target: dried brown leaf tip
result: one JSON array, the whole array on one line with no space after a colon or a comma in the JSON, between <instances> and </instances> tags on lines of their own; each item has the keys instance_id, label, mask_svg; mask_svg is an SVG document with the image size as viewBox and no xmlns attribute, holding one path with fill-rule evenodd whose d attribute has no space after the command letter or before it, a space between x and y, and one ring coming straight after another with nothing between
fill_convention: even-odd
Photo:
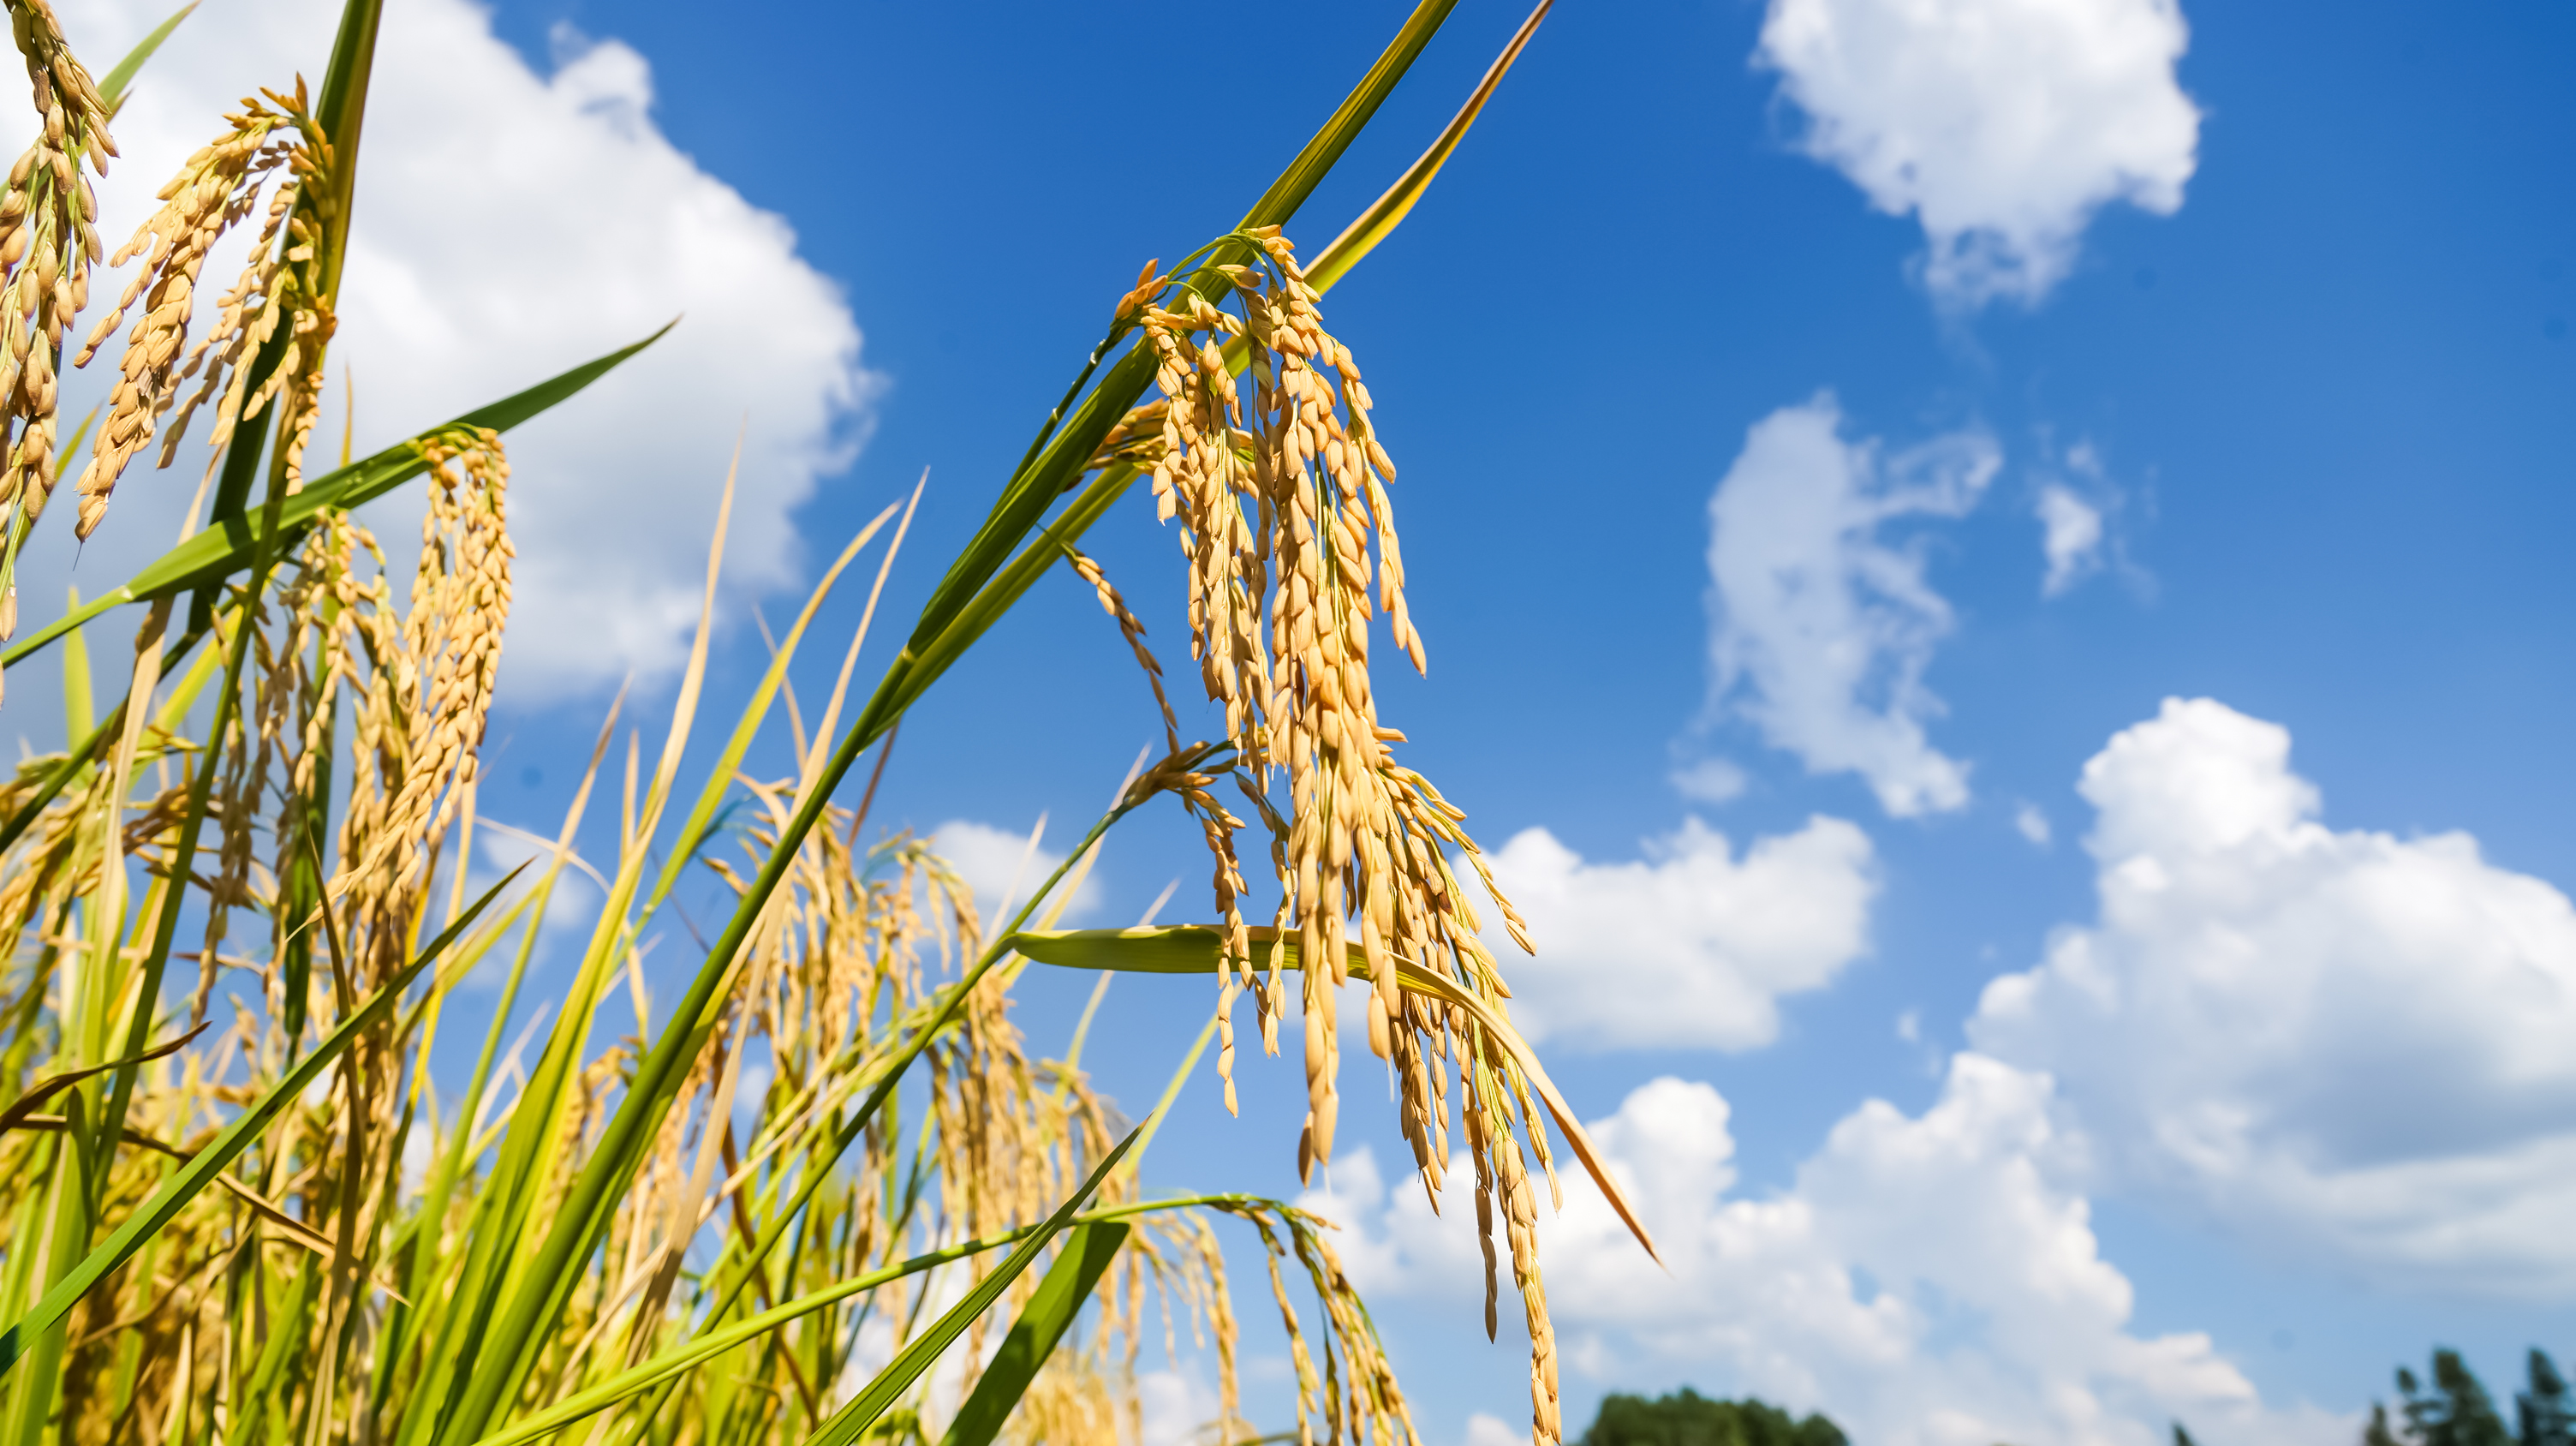
<instances>
[{"instance_id":1,"label":"dried brown leaf tip","mask_svg":"<svg viewBox=\"0 0 2576 1446\"><path fill-rule=\"evenodd\" d=\"M301 79L293 95L246 98L223 134L192 156L158 194L163 204L112 257L113 266L144 255L146 264L88 338L73 364L85 365L139 302L145 307L129 335L105 418L80 481L80 537L95 530L123 469L161 432L160 466L168 466L195 410L210 400L218 403L211 445L219 455L237 425L283 396L285 421L280 450L290 488L300 482L302 449L320 405L322 357L336 322L323 285L321 248L333 201L330 146L311 115ZM206 257L224 233L256 214L263 218L248 263L234 287L219 298L217 320L203 339L183 354ZM288 339L278 364L254 394L245 362L282 330ZM200 383L183 405L178 394L191 379Z\"/></svg>"},{"instance_id":2,"label":"dried brown leaf tip","mask_svg":"<svg viewBox=\"0 0 2576 1446\"><path fill-rule=\"evenodd\" d=\"M1554 1177L1527 1081L1484 1022L1399 982L1401 969L1433 975L1472 995L1506 1023L1508 994L1451 859L1472 864L1516 943L1529 948L1523 921L1499 892L1457 809L1392 754L1405 735L1379 721L1370 668L1373 624L1383 617L1389 643L1418 672L1426 659L1410 614L1389 488L1396 471L1371 419L1372 399L1349 348L1330 334L1292 245L1273 227L1236 233L1226 258L1182 282L1147 275L1120 305L1155 358L1161 402L1130 412L1094 461L1149 471L1159 518L1175 522L1187 561L1192 648L1208 698L1223 706L1241 787L1269 829L1280 901L1273 927L1255 942L1241 924L1230 831L1207 822L1228 946L1222 999L1253 991L1266 1047L1274 1052L1286 1002L1281 973L1293 946L1300 969L1308 1106L1298 1148L1301 1176L1330 1159L1339 1111L1335 992L1361 960L1370 983L1369 1046L1399 1078L1401 1124L1434 1205L1449 1161L1448 1078L1455 1071L1461 1132L1475 1167L1479 1220L1490 1223L1498 1202L1533 1344L1531 1378L1536 1438L1560 1438L1555 1356L1536 1255L1536 1196L1524 1148ZM1232 1099L1230 1019L1220 1060Z\"/></svg>"}]
</instances>

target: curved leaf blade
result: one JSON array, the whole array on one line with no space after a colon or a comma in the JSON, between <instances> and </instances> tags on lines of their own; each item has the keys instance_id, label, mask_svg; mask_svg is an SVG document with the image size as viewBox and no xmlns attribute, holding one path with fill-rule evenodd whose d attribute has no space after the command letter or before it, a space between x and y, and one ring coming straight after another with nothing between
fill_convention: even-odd
<instances>
[{"instance_id":1,"label":"curved leaf blade","mask_svg":"<svg viewBox=\"0 0 2576 1446\"><path fill-rule=\"evenodd\" d=\"M1076 1227L1066 1249L1060 1253L945 1434L940 1446L989 1446L1091 1294L1132 1229L1126 1224L1095 1223Z\"/></svg>"},{"instance_id":2,"label":"curved leaf blade","mask_svg":"<svg viewBox=\"0 0 2576 1446\"><path fill-rule=\"evenodd\" d=\"M665 335L677 322L677 318L647 337L316 479L283 503L278 525L282 535L301 529L327 508L350 509L381 496L427 469L420 451L421 441L462 425L505 432L562 402ZM220 579L248 562L264 536L265 511L252 511L214 524L181 543L119 585L71 611L0 654L0 668L15 664L74 628L118 606L172 595Z\"/></svg>"},{"instance_id":3,"label":"curved leaf blade","mask_svg":"<svg viewBox=\"0 0 2576 1446\"><path fill-rule=\"evenodd\" d=\"M1111 1150L1085 1182L1037 1232L926 1331L912 1340L853 1400L807 1439L806 1446L852 1446L937 1359L966 1327L992 1305L1032 1262L1055 1234L1060 1233L1135 1143L1141 1128Z\"/></svg>"},{"instance_id":4,"label":"curved leaf blade","mask_svg":"<svg viewBox=\"0 0 2576 1446\"><path fill-rule=\"evenodd\" d=\"M1457 0L1422 0L1386 49L1333 115L1249 211L1240 225L1245 228L1287 223L1336 164L1453 10Z\"/></svg>"},{"instance_id":5,"label":"curved leaf blade","mask_svg":"<svg viewBox=\"0 0 2576 1446\"><path fill-rule=\"evenodd\" d=\"M1330 243L1307 270L1308 281L1320 292L1326 290L1397 228L1445 164L1552 7L1553 0L1541 0L1490 67L1463 107L1421 157L1382 195Z\"/></svg>"},{"instance_id":6,"label":"curved leaf blade","mask_svg":"<svg viewBox=\"0 0 2576 1446\"><path fill-rule=\"evenodd\" d=\"M201 0L190 0L145 37L98 82L98 89L112 116L123 105L126 90L142 67L175 30L197 7Z\"/></svg>"},{"instance_id":7,"label":"curved leaf blade","mask_svg":"<svg viewBox=\"0 0 2576 1446\"><path fill-rule=\"evenodd\" d=\"M1223 934L1209 925L1144 929L1015 932L1004 937L998 946L1035 962L1064 967L1167 974L1214 973L1221 967ZM1651 1237L1591 1139L1519 1030L1480 996L1445 977L1400 960L1398 967L1401 986L1462 1008L1514 1060L1595 1183L1651 1258L1663 1264ZM1347 972L1354 979L1373 978L1361 947L1350 945ZM1302 969L1301 949L1293 932L1285 939L1281 962L1288 969ZM1267 946L1280 938L1277 928L1259 927L1247 931L1254 942Z\"/></svg>"}]
</instances>

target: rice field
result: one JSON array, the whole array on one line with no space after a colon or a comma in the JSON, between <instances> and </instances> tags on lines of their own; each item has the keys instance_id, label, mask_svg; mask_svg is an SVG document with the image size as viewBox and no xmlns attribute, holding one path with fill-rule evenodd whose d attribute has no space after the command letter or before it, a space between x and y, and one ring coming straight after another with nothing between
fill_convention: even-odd
<instances>
[{"instance_id":1,"label":"rice field","mask_svg":"<svg viewBox=\"0 0 2576 1446\"><path fill-rule=\"evenodd\" d=\"M695 643L666 716L611 706L557 837L499 885L470 889L479 765L512 598L510 428L615 376L649 337L363 459L315 452L382 0L349 0L321 83L270 76L171 178L134 236L96 233L117 107L169 27L94 78L42 0L9 0L42 131L0 196L7 667L60 670L70 738L0 786L0 1179L0 1430L6 1442L466 1446L529 1442L1135 1442L1138 1359L1174 1314L1205 1343L1222 1381L1210 1442L1414 1443L1405 1397L1321 1220L1255 1195L1143 1196L1137 1167L1169 1102L1212 1041L1231 1108L1240 1026L1305 1070L1301 1169L1331 1160L1342 1103L1334 989L1365 981L1367 1048L1395 1070L1400 1127L1431 1190L1471 1194L1485 1243L1485 1332L1496 1331L1505 1275L1529 1328L1533 1441L1563 1435L1535 1222L1565 1163L1627 1208L1509 1014L1509 990L1469 895L1493 889L1460 810L1411 767L1373 704L1372 665L1423 666L1405 595L1394 477L1357 359L1325 326L1325 293L1405 217L1545 15L1542 4L1422 159L1327 244L1301 251L1296 215L1448 13L1428 0L1236 229L1101 295L1111 323L957 557L906 555L913 494L847 540L744 698L705 695L724 527L718 522ZM1059 563L1084 580L1133 650L1165 734L1054 875L997 928L927 841L871 823L868 807L904 713ZM1139 1122L1092 1092L1077 1062L1028 1053L1013 988L1033 967L1206 975L1209 1028L1173 1043L1173 1090ZM143 458L201 467L189 536L118 588L23 629L7 570L74 469L74 534L115 526L116 488ZM1103 841L1130 814L1173 807L1196 821L1213 875L1206 923L1119 932L1056 927ZM1223 736L1187 739L1164 670L1120 588L1079 545L1089 528L1160 525L1179 541L1197 683ZM1294 1354L1294 1420L1242 1419L1226 1240L1255 1247ZM604 899L559 999L522 987L567 871L589 873ZM452 991L469 975L504 981L467 1077L436 1077L427 1063ZM887 577L932 562L940 581L905 635L871 637ZM789 664L812 642L843 658L823 706L780 718ZM117 368L107 404L58 438L57 385L68 364ZM667 930L675 889L712 875L732 908L709 938ZM403 488L427 500L419 539L376 537L353 509ZM647 995L641 953L654 938L692 953L675 997ZM868 586L856 636L808 638L828 596ZM245 234L251 261L205 303L209 253ZM745 762L791 732L793 768L760 777Z\"/></svg>"}]
</instances>

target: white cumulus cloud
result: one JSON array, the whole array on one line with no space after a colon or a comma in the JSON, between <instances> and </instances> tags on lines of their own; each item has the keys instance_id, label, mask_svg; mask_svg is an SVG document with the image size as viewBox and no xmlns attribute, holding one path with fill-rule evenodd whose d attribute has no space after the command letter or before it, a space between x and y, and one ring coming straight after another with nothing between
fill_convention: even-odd
<instances>
[{"instance_id":1,"label":"white cumulus cloud","mask_svg":"<svg viewBox=\"0 0 2576 1446\"><path fill-rule=\"evenodd\" d=\"M1967 767L1930 746L1923 725L1942 706L1921 681L1936 646L1952 627L1952 610L1926 581L1921 546L1886 539L1882 529L1906 517L1956 518L1972 509L2000 466L1999 448L1980 430L1959 431L1887 456L1876 439L1845 440L1840 407L1829 393L1779 411L1758 422L1710 501L1711 648L1717 700L1756 724L1770 743L1798 754L1811 772L1858 771L1891 814L1907 816L1961 807L1968 799Z\"/></svg>"},{"instance_id":2,"label":"white cumulus cloud","mask_svg":"<svg viewBox=\"0 0 2576 1446\"><path fill-rule=\"evenodd\" d=\"M2576 1290L2576 1247L2564 1225L2576 1206L2576 908L2549 883L2490 864L2464 832L2412 837L2326 826L2317 789L2291 769L2287 730L2206 700L2167 700L2156 718L2123 731L2084 768L2080 789L2100 814L2087 844L2098 864L2099 918L2058 933L2040 966L1990 983L1967 1033L1980 1050L2057 1075L2113 1182L2163 1190L2268 1243L2399 1284L2557 1298Z\"/></svg>"},{"instance_id":3,"label":"white cumulus cloud","mask_svg":"<svg viewBox=\"0 0 2576 1446\"><path fill-rule=\"evenodd\" d=\"M2089 218L2104 204L2123 200L2159 215L2177 211L2195 166L2200 114L2174 76L2189 35L2176 0L1771 0L1754 61L1781 74L1782 91L1807 117L1801 146L1812 156L1843 171L1881 212L1917 215L1928 239L1923 278L1942 302L1970 308L2000 297L2035 303L2070 271Z\"/></svg>"},{"instance_id":4,"label":"white cumulus cloud","mask_svg":"<svg viewBox=\"0 0 2576 1446\"><path fill-rule=\"evenodd\" d=\"M1939 1101L1918 1117L1873 1100L1841 1120L1787 1189L1756 1198L1736 1192L1729 1104L1709 1085L1667 1077L1640 1087L1592 1131L1664 1253L1669 1272L1649 1262L1589 1184L1570 1180L1563 1214L1540 1213L1541 1254L1567 1372L1618 1389L1688 1373L1704 1388L1828 1413L1857 1440L1892 1446L2156 1446L2178 1418L2209 1443L2339 1443L2355 1425L2307 1407L2270 1407L2204 1335L2132 1333L2133 1286L2101 1253L2085 1198L2058 1182L2082 1147L2053 1124L2050 1080L1979 1055L1954 1057ZM1434 1217L1416 1189L1386 1190L1371 1161L1356 1152L1337 1164L1331 1191L1306 1200L1346 1224L1344 1261L1363 1290L1451 1298L1468 1310L1481 1278L1471 1211Z\"/></svg>"},{"instance_id":5,"label":"white cumulus cloud","mask_svg":"<svg viewBox=\"0 0 2576 1446\"><path fill-rule=\"evenodd\" d=\"M1693 819L1667 838L1649 842L1643 860L1588 862L1543 828L1523 830L1490 858L1497 882L1528 920L1537 956L1521 958L1496 926L1488 946L1503 952L1515 993L1515 1017L1534 1038L1597 1047L1705 1047L1743 1049L1770 1043L1779 1033L1778 997L1821 988L1868 947L1868 912L1877 887L1874 853L1866 835L1847 821L1817 816L1795 833L1759 839L1738 859L1727 838Z\"/></svg>"},{"instance_id":6,"label":"white cumulus cloud","mask_svg":"<svg viewBox=\"0 0 2576 1446\"><path fill-rule=\"evenodd\" d=\"M648 63L628 46L557 32L558 65L542 74L493 34L488 10L468 0L411 0L387 8L369 102L331 390L317 450L337 454L341 372L354 371L360 454L627 343L686 313L670 336L566 405L511 434L513 528L520 554L507 666L512 697L557 695L676 663L694 620L716 502L737 433L746 437L727 557L732 581L748 589L791 581L802 563L791 512L853 455L877 380L859 365L860 335L838 286L799 256L793 232L671 144L654 123ZM103 235L115 246L148 211L152 193L246 92L322 79L340 6L330 0L271 0L191 17L144 70L114 128L125 156L101 189ZM200 426L171 472L130 471L78 577L95 592L169 544L205 456ZM170 9L162 0L98 0L65 14L76 47L101 72ZM35 547L33 597L61 596L50 570L70 565L68 531ZM397 506L377 523L399 548L418 509ZM217 256L206 273L228 285L238 263ZM95 289L111 299L125 281L118 272ZM67 386L66 416L89 403ZM92 371L113 369L115 346Z\"/></svg>"}]
</instances>

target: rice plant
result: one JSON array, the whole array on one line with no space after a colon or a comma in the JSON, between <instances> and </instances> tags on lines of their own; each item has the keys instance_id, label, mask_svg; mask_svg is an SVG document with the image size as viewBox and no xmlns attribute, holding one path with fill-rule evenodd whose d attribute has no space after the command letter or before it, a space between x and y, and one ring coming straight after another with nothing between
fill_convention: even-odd
<instances>
[{"instance_id":1,"label":"rice plant","mask_svg":"<svg viewBox=\"0 0 2576 1446\"><path fill-rule=\"evenodd\" d=\"M1624 1215L1626 1204L1520 1034L1459 870L1485 868L1457 808L1407 766L1371 701L1374 626L1417 668L1385 452L1356 359L1323 325L1324 293L1405 216L1539 24L1540 6L1423 159L1327 246L1301 254L1287 228L1452 8L1429 0L1239 226L1110 300L1113 321L870 692L852 686L911 505L878 514L824 572L700 778L681 765L702 729L722 520L695 642L651 759L614 705L556 839L510 879L470 891L480 748L511 598L507 430L610 375L650 337L365 458L312 466L382 0L349 0L319 89L287 76L219 119L142 228L110 253L94 227L118 100L169 26L98 80L73 56L44 0L7 0L43 129L0 198L4 575L75 461L78 536L104 525L136 459L204 458L190 535L155 564L9 646L0 664L55 653L73 720L68 747L0 784L0 1011L0 1429L7 1441L425 1446L875 1440L1134 1442L1148 1307L1201 1329L1222 1375L1218 1442L1289 1428L1305 1444L1416 1441L1401 1389L1320 1220L1257 1196L1144 1197L1136 1164L1212 1034L1230 1108L1240 996L1267 1053L1302 1019L1303 1168L1330 1160L1340 1106L1334 987L1368 981L1368 1045L1401 1080L1400 1123L1428 1187L1445 1188L1455 1121L1486 1246L1486 1332L1497 1329L1500 1233L1530 1334L1534 1440L1561 1437L1531 1163L1558 1190L1549 1125ZM843 784L928 689L1059 562L1090 584L1163 707L1163 756L1135 770L1062 867L997 931L925 840L877 829ZM1013 984L1033 966L1209 975L1216 1011L1156 1110L1132 1127L1068 1059L1032 1059L1013 1016ZM1214 869L1211 923L1131 932L1054 927L1110 830L1139 809L1174 806L1196 819ZM1224 736L1187 742L1134 612L1079 542L1140 480L1183 551L1194 661ZM1250 1424L1238 1406L1226 1231L1258 1247L1294 1355L1295 1421ZM745 773L823 601L873 554L870 602L819 714L790 718L792 769ZM641 954L693 873L720 878L734 906L671 1001L644 991ZM57 447L57 370L97 266L135 270L70 360L119 368L103 416ZM560 999L522 997L541 928L567 870L589 871L605 898ZM469 1078L434 1079L427 1062L453 988L476 971L504 979ZM352 509L405 486L428 499L418 548L389 549ZM202 265L220 237L247 228L251 261L201 319ZM93 659L84 625L113 611L140 624L133 650ZM1256 891L1242 871L1242 832L1267 836L1272 877Z\"/></svg>"}]
</instances>

